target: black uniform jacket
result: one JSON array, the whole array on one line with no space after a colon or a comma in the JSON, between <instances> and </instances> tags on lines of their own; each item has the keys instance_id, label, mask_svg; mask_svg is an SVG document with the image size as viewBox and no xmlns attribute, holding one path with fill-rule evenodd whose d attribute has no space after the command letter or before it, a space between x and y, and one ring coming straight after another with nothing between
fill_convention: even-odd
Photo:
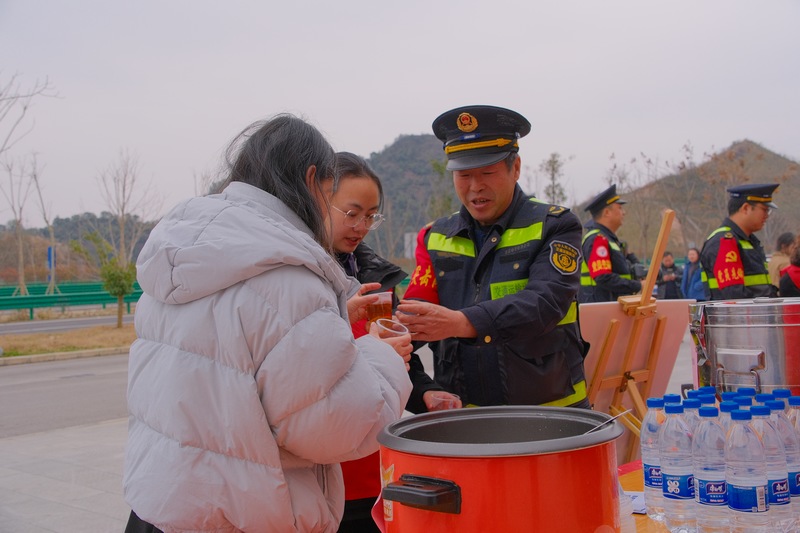
<instances>
[{"instance_id":1,"label":"black uniform jacket","mask_svg":"<svg viewBox=\"0 0 800 533\"><path fill-rule=\"evenodd\" d=\"M581 227L578 218L567 209L530 198L516 186L514 199L504 215L491 227L478 228L466 208L423 229L418 236L417 265L405 297L423 299L463 312L477 331L476 339L450 338L429 344L434 353L435 381L445 389L460 395L465 405L535 404L570 405L586 401L583 365L584 347L578 326L576 296L579 284L580 244ZM416 386L409 407L422 400Z\"/></svg>"},{"instance_id":2,"label":"black uniform jacket","mask_svg":"<svg viewBox=\"0 0 800 533\"><path fill-rule=\"evenodd\" d=\"M598 222L591 221L586 224L586 232L583 238L582 246L583 260L581 267L581 284L579 296L579 302L584 303L617 301L618 297L633 294L641 290L641 282L632 278L632 273L624 252L622 244L613 231Z\"/></svg>"},{"instance_id":3,"label":"black uniform jacket","mask_svg":"<svg viewBox=\"0 0 800 533\"><path fill-rule=\"evenodd\" d=\"M769 277L765 253L759 239L753 233L748 237L741 228L727 217L720 227L711 233L705 241L700 256L702 271L701 278L712 300L747 299L758 297L773 297L777 295L777 288L772 285ZM720 250L724 252L720 258Z\"/></svg>"}]
</instances>

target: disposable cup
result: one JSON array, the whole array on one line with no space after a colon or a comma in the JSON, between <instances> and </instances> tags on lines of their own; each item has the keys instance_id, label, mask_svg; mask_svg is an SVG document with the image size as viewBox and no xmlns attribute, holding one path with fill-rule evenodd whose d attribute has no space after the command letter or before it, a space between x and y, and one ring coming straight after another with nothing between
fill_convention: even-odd
<instances>
[{"instance_id":1,"label":"disposable cup","mask_svg":"<svg viewBox=\"0 0 800 533\"><path fill-rule=\"evenodd\" d=\"M455 409L459 408L460 397L454 394L446 394L441 391L435 391L431 394L430 401L430 405L429 410L432 411Z\"/></svg>"},{"instance_id":2,"label":"disposable cup","mask_svg":"<svg viewBox=\"0 0 800 533\"><path fill-rule=\"evenodd\" d=\"M404 335L409 333L408 328L396 320L384 318L380 318L375 321L379 331L379 335L383 338L385 338Z\"/></svg>"},{"instance_id":3,"label":"disposable cup","mask_svg":"<svg viewBox=\"0 0 800 533\"><path fill-rule=\"evenodd\" d=\"M390 292L375 293L378 297L377 301L366 306L367 318L370 323L382 318L391 319L392 315L392 293Z\"/></svg>"}]
</instances>

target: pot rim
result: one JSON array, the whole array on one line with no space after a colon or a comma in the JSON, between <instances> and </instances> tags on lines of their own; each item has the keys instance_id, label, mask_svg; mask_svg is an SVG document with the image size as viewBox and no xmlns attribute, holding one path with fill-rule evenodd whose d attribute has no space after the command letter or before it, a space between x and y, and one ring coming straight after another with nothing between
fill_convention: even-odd
<instances>
[{"instance_id":1,"label":"pot rim","mask_svg":"<svg viewBox=\"0 0 800 533\"><path fill-rule=\"evenodd\" d=\"M590 433L545 440L502 443L452 443L417 440L403 437L404 432L423 427L445 424L450 420L493 418L558 418L586 424L587 431L593 427L609 420L612 416L601 412L575 408L535 406L492 406L461 409L426 413L403 418L385 426L378 436L378 443L390 450L428 456L447 457L491 457L537 455L573 451L610 442L621 436L625 429L617 419Z\"/></svg>"}]
</instances>

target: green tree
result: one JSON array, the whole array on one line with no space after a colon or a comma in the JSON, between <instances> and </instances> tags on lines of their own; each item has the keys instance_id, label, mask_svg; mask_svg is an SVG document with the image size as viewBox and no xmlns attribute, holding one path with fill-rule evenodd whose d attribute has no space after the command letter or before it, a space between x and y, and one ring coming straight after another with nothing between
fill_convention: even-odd
<instances>
[{"instance_id":1,"label":"green tree","mask_svg":"<svg viewBox=\"0 0 800 533\"><path fill-rule=\"evenodd\" d=\"M84 235L85 241L90 245L92 249L77 241L71 241L71 249L91 264L99 265L99 274L105 290L111 295L117 298L117 328L122 328L123 323L124 297L133 292L133 287L136 280L136 268L134 264L123 259L115 252L114 247L97 232L91 232Z\"/></svg>"}]
</instances>

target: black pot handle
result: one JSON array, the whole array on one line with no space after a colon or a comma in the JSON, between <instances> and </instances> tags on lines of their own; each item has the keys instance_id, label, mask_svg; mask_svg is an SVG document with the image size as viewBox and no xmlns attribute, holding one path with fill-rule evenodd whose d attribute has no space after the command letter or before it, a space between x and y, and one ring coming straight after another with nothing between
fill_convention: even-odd
<instances>
[{"instance_id":1,"label":"black pot handle","mask_svg":"<svg viewBox=\"0 0 800 533\"><path fill-rule=\"evenodd\" d=\"M382 491L383 499L393 501L411 507L443 513L460 514L461 508L461 494L460 487L453 481L417 475L403 474L397 482L389 483Z\"/></svg>"}]
</instances>

